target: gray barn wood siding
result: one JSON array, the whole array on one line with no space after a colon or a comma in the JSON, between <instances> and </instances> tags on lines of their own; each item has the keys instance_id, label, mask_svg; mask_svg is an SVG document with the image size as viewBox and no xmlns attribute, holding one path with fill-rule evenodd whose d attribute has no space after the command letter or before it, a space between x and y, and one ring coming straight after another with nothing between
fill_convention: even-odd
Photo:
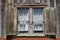
<instances>
[{"instance_id":1,"label":"gray barn wood siding","mask_svg":"<svg viewBox=\"0 0 60 40\"><path fill-rule=\"evenodd\" d=\"M4 22L5 10L4 11L5 7L5 0L1 0L1 37L4 37L5 33L3 32L5 31L4 28Z\"/></svg>"},{"instance_id":2,"label":"gray barn wood siding","mask_svg":"<svg viewBox=\"0 0 60 40\"><path fill-rule=\"evenodd\" d=\"M60 38L60 0L56 0L56 12L57 24L57 31L56 29L57 33L57 38Z\"/></svg>"},{"instance_id":3,"label":"gray barn wood siding","mask_svg":"<svg viewBox=\"0 0 60 40\"><path fill-rule=\"evenodd\" d=\"M9 28L6 30L7 34L17 34L17 29L16 28L17 28L17 14L16 13L17 13L17 8L14 8L14 9L10 9L12 7L13 8L13 6L11 5L9 7L7 7L9 10L8 10L9 12L6 11L6 14L7 16L6 16L6 22L5 23L7 23L7 24L5 24L6 25L6 28ZM51 19L47 18L47 19L52 20L53 20L48 22L48 24L47 24L49 27L50 28L50 30L48 29L48 26L47 29L48 31L47 31L47 34L49 31L50 33L56 33L56 28L55 28L55 24L53 24L56 21L54 20L55 18L52 18L54 14L54 12L53 15L51 13L50 14L46 14L46 15L49 15L50 18ZM2 8L3 8L2 10L2 14L0 15L1 17L0 17L0 20L2 20L2 27L0 26L0 32L2 32L2 33L0 33L0 36L2 34L2 38L4 35L6 33L4 32L4 26L3 25L4 25L3 19L4 20L4 7L5 6L4 3L2 3L3 5L2 5ZM58 36L60 34L59 32L60 27L59 26L57 31L58 31ZM1 21L0 21L0 25L1 25ZM50 6L50 3L48 4ZM13 10L13 12L11 10ZM8 16L9 14L10 16ZM52 28L52 26L54 27ZM13 17L14 17L14 20ZM9 12L11 12L9 13ZM13 12L15 12L13 13ZM1 19L1 18L3 18ZM50 22L50 24L49 23ZM10 7L10 8L9 7ZM59 8L60 8L60 7ZM15 9L16 9L16 10ZM10 10L10 11L9 10ZM51 16L52 16L52 17ZM10 18L10 19L9 18ZM59 22L59 21L58 21ZM52 23L53 22L53 23ZM48 24L49 24L49 25ZM50 25L50 26L49 26ZM2 30L1 29L2 29Z\"/></svg>"},{"instance_id":4,"label":"gray barn wood siding","mask_svg":"<svg viewBox=\"0 0 60 40\"><path fill-rule=\"evenodd\" d=\"M1 0L0 1L0 38L1 36Z\"/></svg>"}]
</instances>

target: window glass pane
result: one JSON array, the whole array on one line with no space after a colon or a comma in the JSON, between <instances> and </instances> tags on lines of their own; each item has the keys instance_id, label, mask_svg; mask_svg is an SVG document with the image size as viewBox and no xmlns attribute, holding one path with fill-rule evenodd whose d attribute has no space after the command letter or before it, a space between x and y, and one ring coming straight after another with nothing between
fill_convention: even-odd
<instances>
[{"instance_id":1,"label":"window glass pane","mask_svg":"<svg viewBox=\"0 0 60 40\"><path fill-rule=\"evenodd\" d=\"M22 22L18 23L18 31L28 31L28 23L26 22Z\"/></svg>"},{"instance_id":2,"label":"window glass pane","mask_svg":"<svg viewBox=\"0 0 60 40\"><path fill-rule=\"evenodd\" d=\"M28 20L28 9L19 9L19 15L18 13L19 17L19 20Z\"/></svg>"},{"instance_id":3,"label":"window glass pane","mask_svg":"<svg viewBox=\"0 0 60 40\"><path fill-rule=\"evenodd\" d=\"M43 21L43 10L41 9L33 9L33 21Z\"/></svg>"},{"instance_id":4,"label":"window glass pane","mask_svg":"<svg viewBox=\"0 0 60 40\"><path fill-rule=\"evenodd\" d=\"M39 9L35 8L37 9L33 9L33 17L34 27L34 31L43 31L44 30L43 27L44 27L43 20L43 9Z\"/></svg>"},{"instance_id":5,"label":"window glass pane","mask_svg":"<svg viewBox=\"0 0 60 40\"><path fill-rule=\"evenodd\" d=\"M35 22L34 25L34 31L43 31L43 23L41 22Z\"/></svg>"},{"instance_id":6,"label":"window glass pane","mask_svg":"<svg viewBox=\"0 0 60 40\"><path fill-rule=\"evenodd\" d=\"M54 7L54 0L50 0L50 3L51 7Z\"/></svg>"}]
</instances>

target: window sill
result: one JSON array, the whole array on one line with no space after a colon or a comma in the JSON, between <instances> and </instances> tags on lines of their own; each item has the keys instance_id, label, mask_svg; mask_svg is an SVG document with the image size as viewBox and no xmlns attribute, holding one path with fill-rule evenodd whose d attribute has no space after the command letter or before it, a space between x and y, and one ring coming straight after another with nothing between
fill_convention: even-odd
<instances>
[{"instance_id":1,"label":"window sill","mask_svg":"<svg viewBox=\"0 0 60 40\"><path fill-rule=\"evenodd\" d=\"M45 34L43 33L39 33L27 34L29 33L23 34L24 33L16 35L19 36L28 36L26 37L31 36L45 36Z\"/></svg>"}]
</instances>

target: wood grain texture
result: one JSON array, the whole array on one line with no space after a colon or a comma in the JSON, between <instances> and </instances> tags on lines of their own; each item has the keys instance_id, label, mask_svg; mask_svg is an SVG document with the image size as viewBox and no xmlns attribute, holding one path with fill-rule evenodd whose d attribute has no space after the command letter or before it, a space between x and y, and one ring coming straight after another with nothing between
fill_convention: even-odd
<instances>
[{"instance_id":1,"label":"wood grain texture","mask_svg":"<svg viewBox=\"0 0 60 40\"><path fill-rule=\"evenodd\" d=\"M17 23L18 25L17 21L18 21L17 9L18 8L14 7L14 34L17 34L17 30L18 26Z\"/></svg>"},{"instance_id":2,"label":"wood grain texture","mask_svg":"<svg viewBox=\"0 0 60 40\"><path fill-rule=\"evenodd\" d=\"M44 15L45 19L45 33L47 34L54 35L56 32L56 22L55 17L54 8L50 7L51 8L46 7L44 10L45 17Z\"/></svg>"},{"instance_id":3,"label":"wood grain texture","mask_svg":"<svg viewBox=\"0 0 60 40\"><path fill-rule=\"evenodd\" d=\"M7 34L11 35L13 32L13 8L12 10L11 5L7 5L9 6L7 7L6 7L5 11L6 9L5 14L5 22L6 20L5 24L6 30L6 34Z\"/></svg>"}]
</instances>

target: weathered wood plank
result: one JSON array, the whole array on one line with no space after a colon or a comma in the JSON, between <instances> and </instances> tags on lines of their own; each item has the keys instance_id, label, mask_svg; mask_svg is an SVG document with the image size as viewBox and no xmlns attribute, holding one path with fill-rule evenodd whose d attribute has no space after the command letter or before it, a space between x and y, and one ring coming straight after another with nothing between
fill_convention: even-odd
<instances>
[{"instance_id":1,"label":"weathered wood plank","mask_svg":"<svg viewBox=\"0 0 60 40\"><path fill-rule=\"evenodd\" d=\"M6 7L5 11L6 9L5 13L6 17L5 15L5 22L6 20L5 24L6 30L6 34L9 35L13 34L13 12L11 11L13 11L11 7L11 5L10 5L7 7Z\"/></svg>"},{"instance_id":2,"label":"weathered wood plank","mask_svg":"<svg viewBox=\"0 0 60 40\"><path fill-rule=\"evenodd\" d=\"M56 31L56 22L55 17L54 8L50 7L51 8L46 7L44 10L45 17L44 15L45 19L45 33L48 34L55 35Z\"/></svg>"},{"instance_id":3,"label":"weathered wood plank","mask_svg":"<svg viewBox=\"0 0 60 40\"><path fill-rule=\"evenodd\" d=\"M12 0L7 0L9 5L13 4L12 3Z\"/></svg>"},{"instance_id":4,"label":"weathered wood plank","mask_svg":"<svg viewBox=\"0 0 60 40\"><path fill-rule=\"evenodd\" d=\"M18 17L17 12L17 7L14 7L14 35L18 34L17 33L18 24L17 26L18 22L17 24Z\"/></svg>"}]
</instances>

